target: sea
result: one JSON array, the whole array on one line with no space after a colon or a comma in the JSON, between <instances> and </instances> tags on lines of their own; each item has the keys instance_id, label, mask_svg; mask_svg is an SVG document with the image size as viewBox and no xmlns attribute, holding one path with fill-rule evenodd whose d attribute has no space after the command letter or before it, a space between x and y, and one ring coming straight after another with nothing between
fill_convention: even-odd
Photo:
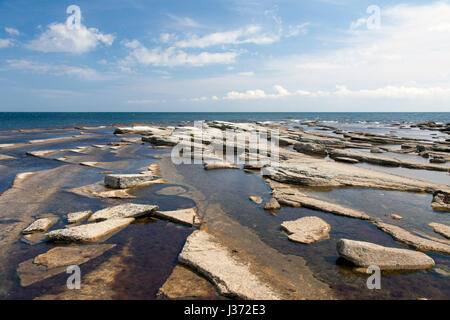
<instances>
[{"instance_id":1,"label":"sea","mask_svg":"<svg viewBox=\"0 0 450 320\"><path fill-rule=\"evenodd\" d=\"M148 123L187 122L203 120L243 121L272 121L293 120L316 121L335 123L400 123L404 124L430 121L450 123L450 112L428 113L408 113L364 112L268 112L261 113L249 112L204 112L200 113L190 112L110 112L106 113L100 112L0 112L0 129L58 128L68 128L76 126L103 126L119 124Z\"/></svg>"}]
</instances>

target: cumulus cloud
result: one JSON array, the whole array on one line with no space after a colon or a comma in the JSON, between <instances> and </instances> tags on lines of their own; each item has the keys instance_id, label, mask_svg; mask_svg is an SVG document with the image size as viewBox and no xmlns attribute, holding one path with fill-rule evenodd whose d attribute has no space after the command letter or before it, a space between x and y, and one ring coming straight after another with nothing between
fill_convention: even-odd
<instances>
[{"instance_id":1,"label":"cumulus cloud","mask_svg":"<svg viewBox=\"0 0 450 320\"><path fill-rule=\"evenodd\" d=\"M47 28L38 38L31 41L26 44L26 48L33 50L44 52L67 52L75 54L80 54L88 52L96 48L100 45L111 46L114 41L115 36L111 34L105 34L94 28L88 28L82 24L77 28L70 28L64 23L52 23Z\"/></svg>"},{"instance_id":2,"label":"cumulus cloud","mask_svg":"<svg viewBox=\"0 0 450 320\"><path fill-rule=\"evenodd\" d=\"M5 27L5 30L9 35L14 36L19 36L20 34L20 33L17 29L8 27Z\"/></svg>"},{"instance_id":3,"label":"cumulus cloud","mask_svg":"<svg viewBox=\"0 0 450 320\"><path fill-rule=\"evenodd\" d=\"M79 67L66 65L62 65L42 63L35 62L28 60L8 60L6 61L8 69L13 69L25 72L31 72L41 74L48 74L58 76L69 76L78 78L84 80L106 80L110 78L100 73L94 69L86 67Z\"/></svg>"},{"instance_id":4,"label":"cumulus cloud","mask_svg":"<svg viewBox=\"0 0 450 320\"><path fill-rule=\"evenodd\" d=\"M226 64L233 63L238 54L237 52L226 52L218 53L204 52L192 54L187 53L184 51L174 47L164 48L157 47L152 49L150 49L141 44L138 40L134 40L130 41L126 41L122 44L127 48L130 49L129 55L118 64L125 70L128 68L138 65L164 67L189 66L202 66L210 64Z\"/></svg>"}]
</instances>

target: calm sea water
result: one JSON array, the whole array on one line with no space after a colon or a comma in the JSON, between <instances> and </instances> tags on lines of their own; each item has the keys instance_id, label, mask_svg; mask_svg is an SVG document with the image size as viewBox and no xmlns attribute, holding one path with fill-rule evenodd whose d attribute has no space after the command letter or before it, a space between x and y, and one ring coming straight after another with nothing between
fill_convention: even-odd
<instances>
[{"instance_id":1,"label":"calm sea water","mask_svg":"<svg viewBox=\"0 0 450 320\"><path fill-rule=\"evenodd\" d=\"M180 113L71 113L20 112L2 112L0 115L0 129L27 128L64 128L76 126L95 126L117 124L187 121L202 120L247 121L273 121L290 119L307 120L320 120L325 121L352 122L364 121L371 122L408 122L415 123L425 121L433 121L446 123L450 122L450 112L442 113L334 113L316 113L312 112L304 113L256 113L244 112L222 113L192 113L190 112Z\"/></svg>"}]
</instances>

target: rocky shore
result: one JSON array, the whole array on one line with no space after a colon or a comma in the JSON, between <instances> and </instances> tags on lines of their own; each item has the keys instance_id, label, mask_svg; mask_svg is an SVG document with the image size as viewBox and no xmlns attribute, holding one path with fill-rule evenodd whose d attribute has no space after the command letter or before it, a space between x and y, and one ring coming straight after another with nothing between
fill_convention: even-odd
<instances>
[{"instance_id":1,"label":"rocky shore","mask_svg":"<svg viewBox=\"0 0 450 320\"><path fill-rule=\"evenodd\" d=\"M129 247L115 241L117 235L140 224L158 221L173 224L189 233L178 255L178 266L169 267L169 274L158 290L158 298L219 297L247 299L337 299L338 295L324 277L315 277L304 254L305 250L331 242L336 243L335 252L350 265L353 273L374 265L383 270L409 271L434 269L437 264L450 264L449 222L449 184L413 177L414 172L432 172L448 178L450 170L450 143L448 139L435 140L362 132L347 131L313 122L240 122L210 121L193 126L189 124L174 126L140 125L114 128L114 141L64 148L56 147L68 141L79 143L97 134L93 133L61 138L34 139L21 143L0 145L3 154L0 161L15 161L20 151L33 158L58 163L54 168L32 172L18 173L11 187L0 196L0 255L4 261L16 261L16 273L23 288L31 287L63 274L69 265L87 265L97 260L119 266L130 257ZM195 187L178 167L186 164L200 167L202 177L243 173L265 185L268 192L243 194L240 200L274 219L286 208L308 210L306 215L265 226L278 234L276 241L285 241L298 248L298 255L285 254L267 244L260 234L248 227ZM433 199L424 205L431 211L441 212L436 222L432 216L420 229L406 215L389 214L387 219L351 202L344 205L320 198L313 193L344 188L380 190L429 195ZM341 235L329 221L329 215L363 223L381 238L390 240L396 247L383 245ZM88 299L111 298L117 271L97 296L89 284L80 296ZM63 197L89 200L83 205L72 203L64 210L50 214L52 199ZM192 201L196 206L161 208L161 199L174 199L180 195ZM5 264L0 269L0 282L5 295L15 287ZM449 134L449 125L428 122L409 127ZM93 283L105 276L105 267L100 264L90 272L89 282ZM74 294L49 292L38 299L74 299ZM23 246L33 248L34 257L21 260L15 252L24 251ZM154 193L151 203L144 195L144 191L166 185L175 185ZM392 167L411 171L409 176L391 172ZM106 258L107 252L114 252L112 257ZM31 145L41 148L28 150Z\"/></svg>"}]
</instances>

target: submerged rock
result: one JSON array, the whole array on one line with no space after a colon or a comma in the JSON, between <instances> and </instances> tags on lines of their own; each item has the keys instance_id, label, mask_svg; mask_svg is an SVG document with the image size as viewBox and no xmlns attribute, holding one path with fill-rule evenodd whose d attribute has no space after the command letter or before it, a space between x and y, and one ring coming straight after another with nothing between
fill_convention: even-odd
<instances>
[{"instance_id":1,"label":"submerged rock","mask_svg":"<svg viewBox=\"0 0 450 320\"><path fill-rule=\"evenodd\" d=\"M208 298L215 298L219 296L213 285L208 281L194 272L183 266L177 265L174 269L172 273L161 288L159 290L157 296L158 298L167 299Z\"/></svg>"},{"instance_id":2,"label":"submerged rock","mask_svg":"<svg viewBox=\"0 0 450 320\"><path fill-rule=\"evenodd\" d=\"M449 239L450 239L450 226L444 225L445 224L434 223L430 223L429 226L432 227L435 232Z\"/></svg>"},{"instance_id":3,"label":"submerged rock","mask_svg":"<svg viewBox=\"0 0 450 320\"><path fill-rule=\"evenodd\" d=\"M87 211L85 211L70 213L68 214L67 219L69 224L73 224L81 222L87 219L92 213L91 209Z\"/></svg>"},{"instance_id":4,"label":"submerged rock","mask_svg":"<svg viewBox=\"0 0 450 320\"><path fill-rule=\"evenodd\" d=\"M367 242L349 240L345 239L342 239L337 242L337 251L340 256L359 267L377 266L382 270L419 270L432 268L435 265L434 260L423 253L411 250L386 247Z\"/></svg>"},{"instance_id":5,"label":"submerged rock","mask_svg":"<svg viewBox=\"0 0 450 320\"><path fill-rule=\"evenodd\" d=\"M445 211L450 211L450 193L443 191L439 190L435 192L434 192L431 206L434 210Z\"/></svg>"},{"instance_id":6,"label":"submerged rock","mask_svg":"<svg viewBox=\"0 0 450 320\"><path fill-rule=\"evenodd\" d=\"M47 230L56 222L55 219L47 218L43 218L37 220L30 225L21 232L25 235L35 233L48 231Z\"/></svg>"},{"instance_id":7,"label":"submerged rock","mask_svg":"<svg viewBox=\"0 0 450 320\"><path fill-rule=\"evenodd\" d=\"M401 216L396 214L392 214L391 217L395 220L401 220L404 218Z\"/></svg>"},{"instance_id":8,"label":"submerged rock","mask_svg":"<svg viewBox=\"0 0 450 320\"><path fill-rule=\"evenodd\" d=\"M100 210L94 213L89 219L90 222L99 221L118 218L137 218L142 216L149 215L156 211L159 207L155 205L148 205L128 203L129 204L117 205L119 206L110 207Z\"/></svg>"},{"instance_id":9,"label":"submerged rock","mask_svg":"<svg viewBox=\"0 0 450 320\"><path fill-rule=\"evenodd\" d=\"M263 201L263 199L261 197L257 196L249 196L249 199L255 203L257 204L261 204Z\"/></svg>"},{"instance_id":10,"label":"submerged rock","mask_svg":"<svg viewBox=\"0 0 450 320\"><path fill-rule=\"evenodd\" d=\"M155 211L152 215L158 218L164 219L178 223L184 224L190 226L194 226L198 225L202 222L201 221L197 214L196 209L197 208L191 208L187 209L183 209L172 211Z\"/></svg>"},{"instance_id":11,"label":"submerged rock","mask_svg":"<svg viewBox=\"0 0 450 320\"><path fill-rule=\"evenodd\" d=\"M211 235L203 231L197 230L189 236L183 249L179 257L179 262L192 268L215 284L221 294L228 297L251 300L268 300L279 299L278 295L266 284L260 281L258 277L250 271L250 266L239 261L233 256L232 251L218 243Z\"/></svg>"},{"instance_id":12,"label":"submerged rock","mask_svg":"<svg viewBox=\"0 0 450 320\"><path fill-rule=\"evenodd\" d=\"M87 224L70 228L55 230L50 232L46 234L47 241L56 241L79 242L84 243L96 241L116 231L125 227L134 221L134 218L115 218L100 222Z\"/></svg>"},{"instance_id":13,"label":"submerged rock","mask_svg":"<svg viewBox=\"0 0 450 320\"><path fill-rule=\"evenodd\" d=\"M441 242L423 238L415 235L397 226L392 225L384 223L378 221L373 224L383 231L389 234L396 240L400 242L417 250L421 251L434 252L444 254L450 254L450 245L445 244Z\"/></svg>"},{"instance_id":14,"label":"submerged rock","mask_svg":"<svg viewBox=\"0 0 450 320\"><path fill-rule=\"evenodd\" d=\"M33 259L30 259L19 264L17 271L17 273L20 279L21 286L26 287L66 271L67 266L74 265L80 265L103 254L105 252L115 247L115 244L104 244L102 245L70 246L71 247L58 247L51 249L45 253L39 255Z\"/></svg>"},{"instance_id":15,"label":"submerged rock","mask_svg":"<svg viewBox=\"0 0 450 320\"><path fill-rule=\"evenodd\" d=\"M287 232L289 240L306 244L309 244L320 240L329 238L329 232L331 229L330 225L320 218L312 216L313 217L304 217L300 219L293 221L286 221L281 224L281 229Z\"/></svg>"},{"instance_id":16,"label":"submerged rock","mask_svg":"<svg viewBox=\"0 0 450 320\"><path fill-rule=\"evenodd\" d=\"M274 198L273 197L267 202L266 203L264 207L265 210L278 210L282 207L281 206L278 201Z\"/></svg>"},{"instance_id":17,"label":"submerged rock","mask_svg":"<svg viewBox=\"0 0 450 320\"><path fill-rule=\"evenodd\" d=\"M124 189L133 187L137 185L152 181L154 177L150 174L114 174L105 176L104 180L105 186L116 189Z\"/></svg>"}]
</instances>

